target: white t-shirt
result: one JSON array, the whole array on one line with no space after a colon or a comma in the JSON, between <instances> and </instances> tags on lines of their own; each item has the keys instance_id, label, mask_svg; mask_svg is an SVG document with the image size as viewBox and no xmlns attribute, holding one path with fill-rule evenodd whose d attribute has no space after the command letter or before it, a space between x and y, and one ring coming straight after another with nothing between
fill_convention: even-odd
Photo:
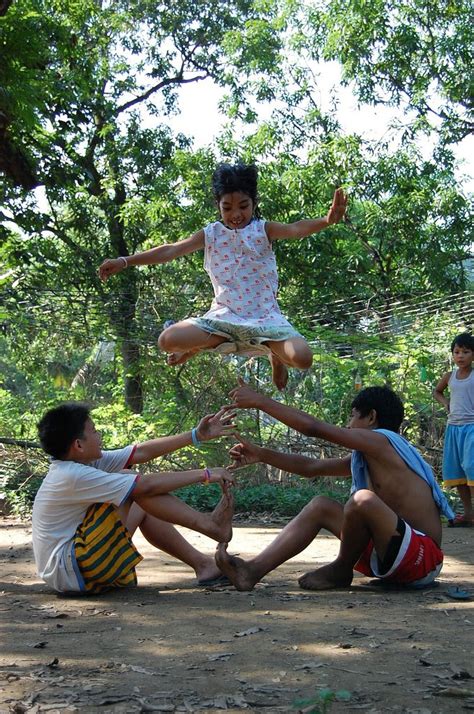
<instances>
[{"instance_id":1,"label":"white t-shirt","mask_svg":"<svg viewBox=\"0 0 474 714\"><path fill-rule=\"evenodd\" d=\"M33 548L38 574L46 583L59 592L81 591L81 582L76 571L77 565L72 551L73 539L77 528L82 522L89 506L95 503L111 503L118 507L127 499L135 484L137 473L119 473L126 465L135 447L129 446L122 449L103 452L100 459L87 465L72 461L52 460L49 470L35 497L32 515L32 528Z\"/></svg>"}]
</instances>

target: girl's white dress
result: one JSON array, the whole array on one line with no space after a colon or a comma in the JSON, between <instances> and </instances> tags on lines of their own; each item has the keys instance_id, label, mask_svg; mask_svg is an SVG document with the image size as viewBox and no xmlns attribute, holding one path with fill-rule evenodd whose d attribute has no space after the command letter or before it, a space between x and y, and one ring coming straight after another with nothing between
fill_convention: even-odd
<instances>
[{"instance_id":1,"label":"girl's white dress","mask_svg":"<svg viewBox=\"0 0 474 714\"><path fill-rule=\"evenodd\" d=\"M210 333L226 336L237 348L232 351L245 351L268 340L283 340L300 335L282 314L277 301L278 277L275 257L271 243L265 232L265 220L255 219L242 229L230 229L219 221L205 227L205 247L204 266L211 279L214 291L214 298L208 312L202 317L189 319L192 323Z\"/></svg>"}]
</instances>

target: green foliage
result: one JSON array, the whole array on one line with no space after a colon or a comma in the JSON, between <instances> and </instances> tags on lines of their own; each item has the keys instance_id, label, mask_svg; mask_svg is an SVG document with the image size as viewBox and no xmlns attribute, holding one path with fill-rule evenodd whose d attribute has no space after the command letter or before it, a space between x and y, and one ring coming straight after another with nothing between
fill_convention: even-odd
<instances>
[{"instance_id":1,"label":"green foliage","mask_svg":"<svg viewBox=\"0 0 474 714\"><path fill-rule=\"evenodd\" d=\"M0 444L2 458L0 465L0 490L5 496L9 507L14 514L24 517L30 515L34 498L47 469L48 459L40 450L32 449L21 449L17 447L5 447Z\"/></svg>"},{"instance_id":2,"label":"green foliage","mask_svg":"<svg viewBox=\"0 0 474 714\"><path fill-rule=\"evenodd\" d=\"M305 699L295 701L293 707L305 712L305 714L326 714L331 710L333 702L348 702L351 698L351 693L346 690L333 691L333 690L327 688L317 690L316 696Z\"/></svg>"},{"instance_id":3,"label":"green foliage","mask_svg":"<svg viewBox=\"0 0 474 714\"><path fill-rule=\"evenodd\" d=\"M355 82L360 100L365 103L399 104L416 113L417 118L412 130L439 131L446 142L458 142L473 131L472 96L472 67L474 39L471 4L466 0L404 0L362 2L358 0L329 0L322 9L319 4L310 4L303 25L308 30L306 44L317 58L334 59L341 63L346 83Z\"/></svg>"},{"instance_id":4,"label":"green foliage","mask_svg":"<svg viewBox=\"0 0 474 714\"><path fill-rule=\"evenodd\" d=\"M322 495L334 498L343 503L348 498L347 483L325 480L324 484L317 481L309 485L294 482L290 485L267 484L248 486L243 481L244 475L236 475L235 502L236 513L249 517L267 514L278 517L295 517L316 495ZM198 510L204 511L213 509L219 501L221 494L219 487L215 485L207 487L187 487L176 492L187 504Z\"/></svg>"}]
</instances>

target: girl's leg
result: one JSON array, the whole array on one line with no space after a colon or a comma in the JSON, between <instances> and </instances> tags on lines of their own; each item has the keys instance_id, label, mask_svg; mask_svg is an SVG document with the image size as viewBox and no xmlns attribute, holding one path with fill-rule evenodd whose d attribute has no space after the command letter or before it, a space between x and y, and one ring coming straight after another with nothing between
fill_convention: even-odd
<instances>
[{"instance_id":1,"label":"girl's leg","mask_svg":"<svg viewBox=\"0 0 474 714\"><path fill-rule=\"evenodd\" d=\"M321 528L325 528L339 537L343 518L343 508L341 504L325 497L316 497L284 528L270 545L254 558L245 561L227 553L225 544L219 543L216 555L216 562L223 573L227 575L236 588L243 591L252 590L254 586L262 577L302 551L313 541Z\"/></svg>"},{"instance_id":2,"label":"girl's leg","mask_svg":"<svg viewBox=\"0 0 474 714\"><path fill-rule=\"evenodd\" d=\"M265 344L272 350L272 355L270 360L272 365L272 375L273 381L278 389L283 389L286 385L288 378L288 373L287 366L294 367L300 369L308 369L311 367L313 356L310 348L305 340L299 337L294 337L286 340L278 341L267 341Z\"/></svg>"},{"instance_id":3,"label":"girl's leg","mask_svg":"<svg viewBox=\"0 0 474 714\"><path fill-rule=\"evenodd\" d=\"M215 562L214 557L202 553L192 546L176 529L173 525L148 514L136 503L133 503L129 511L126 523L127 528L132 535L138 526L146 539L155 547L190 566L195 572L199 581L218 577L221 573Z\"/></svg>"},{"instance_id":4,"label":"girl's leg","mask_svg":"<svg viewBox=\"0 0 474 714\"><path fill-rule=\"evenodd\" d=\"M344 507L340 549L337 559L329 564L307 574L299 580L301 587L313 590L322 590L348 586L352 582L353 574L353 568L364 551L370 540L373 540L375 549L379 558L383 560L388 546L393 536L397 534L398 516L375 494L368 490L360 490L354 494Z\"/></svg>"},{"instance_id":5,"label":"girl's leg","mask_svg":"<svg viewBox=\"0 0 474 714\"><path fill-rule=\"evenodd\" d=\"M166 522L183 526L201 533L219 542L227 542L232 539L233 497L231 493L223 495L220 501L212 513L202 513L193 509L175 496L168 494L157 496L140 496L135 498L135 502L148 514Z\"/></svg>"},{"instance_id":6,"label":"girl's leg","mask_svg":"<svg viewBox=\"0 0 474 714\"><path fill-rule=\"evenodd\" d=\"M172 365L181 364L185 362L199 352L205 349L211 349L224 342L229 341L224 337L209 333L186 321L182 321L167 328L161 333L158 342L160 349L168 353L168 363Z\"/></svg>"}]
</instances>

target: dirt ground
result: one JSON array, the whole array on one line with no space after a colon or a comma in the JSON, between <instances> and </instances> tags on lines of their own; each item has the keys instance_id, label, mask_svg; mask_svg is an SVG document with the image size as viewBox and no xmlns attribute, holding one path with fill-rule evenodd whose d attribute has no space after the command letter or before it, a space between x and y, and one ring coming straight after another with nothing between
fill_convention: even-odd
<instances>
[{"instance_id":1,"label":"dirt ground","mask_svg":"<svg viewBox=\"0 0 474 714\"><path fill-rule=\"evenodd\" d=\"M423 591L385 590L365 578L357 578L349 590L310 594L299 589L296 576L334 558L338 543L332 536L321 535L305 552L270 575L250 593L239 593L232 588L200 589L187 567L154 550L141 538L135 539L145 559L139 567L139 588L86 598L56 596L35 576L29 524L0 517L0 712L238 712L242 710L265 713L305 711L293 702L313 697L319 689L346 690L352 695L348 702L335 702L330 712L403 712L421 714L474 710L474 666L471 661L474 641L474 529L444 529L445 565L437 586ZM229 551L245 557L257 552L274 537L279 525L237 524ZM455 585L471 592L470 601L452 600L447 589ZM214 545L205 537L186 532L195 545L210 553Z\"/></svg>"}]
</instances>

